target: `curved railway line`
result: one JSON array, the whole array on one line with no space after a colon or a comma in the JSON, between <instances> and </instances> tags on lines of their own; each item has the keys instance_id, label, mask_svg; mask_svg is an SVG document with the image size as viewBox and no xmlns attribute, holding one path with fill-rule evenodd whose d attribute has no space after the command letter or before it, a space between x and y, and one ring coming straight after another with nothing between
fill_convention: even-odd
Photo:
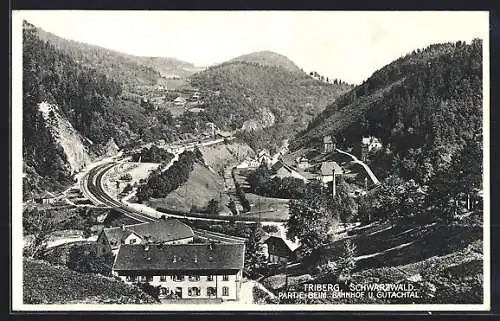
<instances>
[{"instance_id":1,"label":"curved railway line","mask_svg":"<svg viewBox=\"0 0 500 321\"><path fill-rule=\"evenodd\" d=\"M106 192L102 185L102 180L107 171L111 170L112 167L116 165L116 162L109 162L92 168L82 179L81 184L81 188L85 195L98 205L104 205L110 207L128 217L139 222L154 222L159 219L144 213L140 210L135 209L120 201L115 199ZM203 238L208 238L216 241L232 243L244 243L245 239L233 236L206 230L193 228L193 231L196 236ZM217 222L229 221L229 219L192 217L185 215L174 214L159 212L159 214L175 218L193 220L199 220ZM255 223L255 221L238 220L235 222L250 223Z\"/></svg>"}]
</instances>

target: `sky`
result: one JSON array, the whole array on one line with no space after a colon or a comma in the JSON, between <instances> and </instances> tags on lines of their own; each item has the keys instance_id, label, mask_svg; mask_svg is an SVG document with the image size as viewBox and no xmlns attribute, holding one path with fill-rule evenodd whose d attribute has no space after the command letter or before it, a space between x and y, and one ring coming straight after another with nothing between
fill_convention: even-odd
<instances>
[{"instance_id":1,"label":"sky","mask_svg":"<svg viewBox=\"0 0 500 321\"><path fill-rule=\"evenodd\" d=\"M287 56L306 72L315 71L327 77L341 79L350 83L357 84L368 78L373 72L405 54L419 48L435 43L461 40L469 42L474 38L487 38L489 31L488 12L441 11L437 12L425 11L384 11L371 12L337 11L18 11L13 13L13 20L22 18L43 29L62 37L100 46L134 55L172 57L202 66L216 64L250 52L268 50Z\"/></svg>"}]
</instances>

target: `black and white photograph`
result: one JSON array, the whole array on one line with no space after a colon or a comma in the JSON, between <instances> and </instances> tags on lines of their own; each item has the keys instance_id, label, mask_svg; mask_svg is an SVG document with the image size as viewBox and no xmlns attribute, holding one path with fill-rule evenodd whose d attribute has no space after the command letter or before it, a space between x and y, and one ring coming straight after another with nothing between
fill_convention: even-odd
<instances>
[{"instance_id":1,"label":"black and white photograph","mask_svg":"<svg viewBox=\"0 0 500 321\"><path fill-rule=\"evenodd\" d=\"M238 310L261 311L486 311L490 310L489 15L487 11L159 11L19 10L12 12L12 307L19 311L219 311Z\"/></svg>"}]
</instances>

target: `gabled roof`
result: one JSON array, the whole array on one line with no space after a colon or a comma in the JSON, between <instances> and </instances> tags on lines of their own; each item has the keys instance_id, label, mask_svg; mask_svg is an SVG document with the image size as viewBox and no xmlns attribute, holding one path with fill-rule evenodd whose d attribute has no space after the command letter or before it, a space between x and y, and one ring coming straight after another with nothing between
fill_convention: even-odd
<instances>
[{"instance_id":1,"label":"gabled roof","mask_svg":"<svg viewBox=\"0 0 500 321\"><path fill-rule=\"evenodd\" d=\"M275 244L278 248L282 248L281 250L284 252L289 250L290 254L292 252L299 247L299 244L283 238L283 237L276 235L271 235L267 237L265 237L263 242L269 245L271 243Z\"/></svg>"},{"instance_id":2,"label":"gabled roof","mask_svg":"<svg viewBox=\"0 0 500 321\"><path fill-rule=\"evenodd\" d=\"M122 234L121 241L127 240L125 239L131 235L136 235L142 238L140 235L138 235L132 231L130 230L126 230L128 231L124 231L126 232Z\"/></svg>"},{"instance_id":3,"label":"gabled roof","mask_svg":"<svg viewBox=\"0 0 500 321\"><path fill-rule=\"evenodd\" d=\"M343 169L335 162L323 162L320 168L321 174L327 176L332 175L333 169L335 169L335 173L338 174L339 174L343 173Z\"/></svg>"},{"instance_id":4,"label":"gabled roof","mask_svg":"<svg viewBox=\"0 0 500 321\"><path fill-rule=\"evenodd\" d=\"M277 171L281 168L285 166L283 162L280 160L279 160L271 166L271 170L275 171L275 172Z\"/></svg>"},{"instance_id":5,"label":"gabled roof","mask_svg":"<svg viewBox=\"0 0 500 321\"><path fill-rule=\"evenodd\" d=\"M263 150L259 151L258 155L259 157L265 155L270 156L270 154L268 150L266 149L261 149Z\"/></svg>"},{"instance_id":6,"label":"gabled roof","mask_svg":"<svg viewBox=\"0 0 500 321\"><path fill-rule=\"evenodd\" d=\"M190 271L209 270L238 270L243 268L244 264L244 260L245 244L189 244L167 245L149 245L146 251L146 246L141 244L135 245L121 245L112 270L125 271L153 271L186 270Z\"/></svg>"},{"instance_id":7,"label":"gabled roof","mask_svg":"<svg viewBox=\"0 0 500 321\"><path fill-rule=\"evenodd\" d=\"M176 219L168 219L161 219L155 222L135 224L122 227L105 228L103 231L111 245L117 245L121 244L121 240L126 238L133 232L142 238L149 237L152 242L165 242L192 237L194 234L191 228L187 225Z\"/></svg>"},{"instance_id":8,"label":"gabled roof","mask_svg":"<svg viewBox=\"0 0 500 321\"><path fill-rule=\"evenodd\" d=\"M297 172L299 174L306 179L309 180L317 179L318 177L318 175L317 174L302 170L298 169Z\"/></svg>"}]
</instances>

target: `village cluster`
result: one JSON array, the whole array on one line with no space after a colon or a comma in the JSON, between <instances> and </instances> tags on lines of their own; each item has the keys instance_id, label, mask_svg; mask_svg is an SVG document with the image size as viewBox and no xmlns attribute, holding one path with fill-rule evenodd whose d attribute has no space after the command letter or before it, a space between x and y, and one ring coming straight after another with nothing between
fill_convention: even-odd
<instances>
[{"instance_id":1,"label":"village cluster","mask_svg":"<svg viewBox=\"0 0 500 321\"><path fill-rule=\"evenodd\" d=\"M335 183L338 176L344 175L351 176L356 175L346 166L351 162L351 158L347 161L339 162L332 159L333 152L349 154L338 149L331 135L323 136L323 142L321 152L310 159L304 155L294 158L284 157L288 151L286 147L280 148L275 154L271 155L268 150L264 149L258 152L255 157L248 157L235 167L242 172L250 170L254 170L262 165L267 166L273 174L273 177L283 178L288 177L299 179L306 183L319 180L325 187L333 181L333 193L335 196ZM383 148L378 138L370 136L361 138L361 145L362 161L366 161L368 153ZM365 182L365 189L360 188L350 192L350 197L357 197L365 194L367 189ZM374 184L378 183L376 178L372 178ZM358 159L352 155L354 162Z\"/></svg>"}]
</instances>

